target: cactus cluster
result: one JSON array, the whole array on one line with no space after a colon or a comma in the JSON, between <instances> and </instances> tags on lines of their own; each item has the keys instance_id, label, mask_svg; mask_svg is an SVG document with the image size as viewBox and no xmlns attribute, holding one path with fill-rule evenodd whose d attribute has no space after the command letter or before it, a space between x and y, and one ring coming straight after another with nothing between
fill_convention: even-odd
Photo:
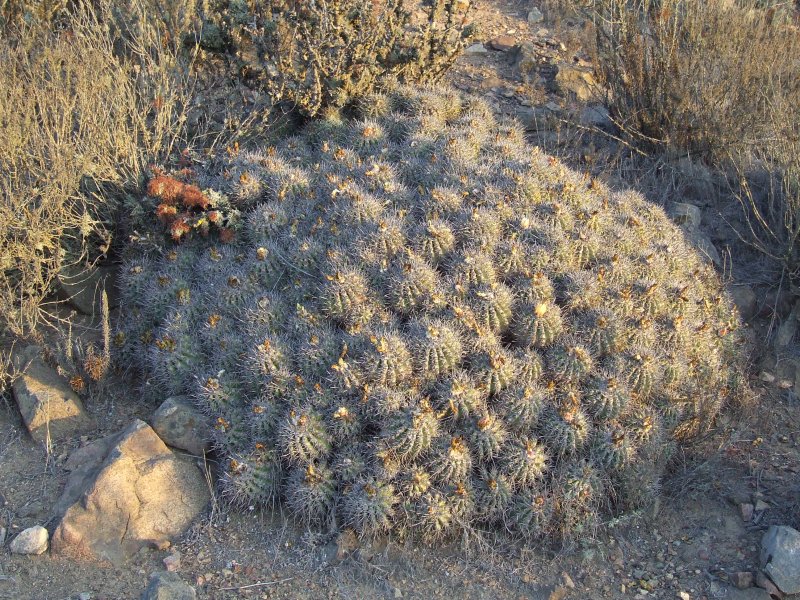
<instances>
[{"instance_id":1,"label":"cactus cluster","mask_svg":"<svg viewBox=\"0 0 800 600\"><path fill-rule=\"evenodd\" d=\"M221 174L197 174L197 185L213 187L243 214L230 244L194 235L156 255L129 247L122 280L127 326L116 338L126 359L138 364L163 394L190 394L215 425L217 447L225 459L224 492L231 502L253 507L281 501L304 524L349 526L366 536L394 530L434 541L475 525L498 526L526 537L577 535L604 517L647 503L657 491L660 474L673 446L707 428L736 385L737 317L717 278L660 210L632 192L614 192L527 145L516 122L496 119L483 102L431 87L418 91L398 86L362 99L349 117L314 122L279 146L229 157Z\"/></svg>"}]
</instances>

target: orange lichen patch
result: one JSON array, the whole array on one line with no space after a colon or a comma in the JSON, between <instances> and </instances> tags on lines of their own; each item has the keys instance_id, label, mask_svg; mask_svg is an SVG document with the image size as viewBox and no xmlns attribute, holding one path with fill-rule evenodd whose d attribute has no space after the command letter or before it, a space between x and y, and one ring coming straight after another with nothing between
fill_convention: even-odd
<instances>
[{"instance_id":1,"label":"orange lichen patch","mask_svg":"<svg viewBox=\"0 0 800 600\"><path fill-rule=\"evenodd\" d=\"M158 175L151 179L147 187L147 194L160 199L169 204L174 204L178 203L181 197L185 184L171 177L164 175Z\"/></svg>"},{"instance_id":2,"label":"orange lichen patch","mask_svg":"<svg viewBox=\"0 0 800 600\"><path fill-rule=\"evenodd\" d=\"M177 208L171 204L163 203L159 204L156 210L156 215L161 222L165 224L171 223L174 219L177 214Z\"/></svg>"},{"instance_id":3,"label":"orange lichen patch","mask_svg":"<svg viewBox=\"0 0 800 600\"><path fill-rule=\"evenodd\" d=\"M170 228L170 232L171 236L174 241L180 241L183 236L191 231L191 227L186 221L185 216L177 219L171 224Z\"/></svg>"},{"instance_id":4,"label":"orange lichen patch","mask_svg":"<svg viewBox=\"0 0 800 600\"><path fill-rule=\"evenodd\" d=\"M197 186L191 185L186 185L183 191L183 195L182 199L183 205L187 208L198 208L205 210L209 208L211 204L210 200L205 196Z\"/></svg>"},{"instance_id":5,"label":"orange lichen patch","mask_svg":"<svg viewBox=\"0 0 800 600\"><path fill-rule=\"evenodd\" d=\"M205 210L211 205L210 201L197 186L184 183L172 177L165 175L158 175L151 179L147 187L147 195L161 199L165 204L172 205L182 204L185 208L198 208Z\"/></svg>"}]
</instances>

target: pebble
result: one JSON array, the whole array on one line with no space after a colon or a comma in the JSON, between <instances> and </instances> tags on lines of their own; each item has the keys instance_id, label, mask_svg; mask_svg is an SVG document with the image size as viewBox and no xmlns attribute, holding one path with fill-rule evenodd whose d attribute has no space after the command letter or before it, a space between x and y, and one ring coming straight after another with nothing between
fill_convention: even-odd
<instances>
[{"instance_id":1,"label":"pebble","mask_svg":"<svg viewBox=\"0 0 800 600\"><path fill-rule=\"evenodd\" d=\"M163 563L165 567L168 572L175 572L180 569L181 561L181 553L176 551L163 559Z\"/></svg>"},{"instance_id":2,"label":"pebble","mask_svg":"<svg viewBox=\"0 0 800 600\"><path fill-rule=\"evenodd\" d=\"M684 591L680 591L677 595L677 598L681 600L691 600L691 598L690 594Z\"/></svg>"},{"instance_id":3,"label":"pebble","mask_svg":"<svg viewBox=\"0 0 800 600\"><path fill-rule=\"evenodd\" d=\"M402 592L399 588L395 587L393 591L393 594L394 598L401 598L403 597L403 593Z\"/></svg>"},{"instance_id":4,"label":"pebble","mask_svg":"<svg viewBox=\"0 0 800 600\"><path fill-rule=\"evenodd\" d=\"M743 521L748 522L752 521L753 516L754 512L754 508L753 504L749 503L741 503L739 507L741 516Z\"/></svg>"},{"instance_id":5,"label":"pebble","mask_svg":"<svg viewBox=\"0 0 800 600\"><path fill-rule=\"evenodd\" d=\"M44 527L37 525L24 530L15 537L9 546L9 550L14 554L39 555L45 552L48 548L49 533Z\"/></svg>"},{"instance_id":6,"label":"pebble","mask_svg":"<svg viewBox=\"0 0 800 600\"><path fill-rule=\"evenodd\" d=\"M756 512L761 512L766 510L770 508L770 505L766 502L760 499L759 498L756 502L755 507L754 507Z\"/></svg>"},{"instance_id":7,"label":"pebble","mask_svg":"<svg viewBox=\"0 0 800 600\"><path fill-rule=\"evenodd\" d=\"M83 592L78 595L78 600L92 600L93 597L91 593L87 592Z\"/></svg>"},{"instance_id":8,"label":"pebble","mask_svg":"<svg viewBox=\"0 0 800 600\"><path fill-rule=\"evenodd\" d=\"M748 571L737 572L731 575L731 580L738 589L745 589L753 586L754 580L754 576L752 572Z\"/></svg>"},{"instance_id":9,"label":"pebble","mask_svg":"<svg viewBox=\"0 0 800 600\"><path fill-rule=\"evenodd\" d=\"M509 35L503 35L496 37L489 41L489 47L495 50L499 51L506 52L512 49L516 46L516 40L513 36Z\"/></svg>"}]
</instances>

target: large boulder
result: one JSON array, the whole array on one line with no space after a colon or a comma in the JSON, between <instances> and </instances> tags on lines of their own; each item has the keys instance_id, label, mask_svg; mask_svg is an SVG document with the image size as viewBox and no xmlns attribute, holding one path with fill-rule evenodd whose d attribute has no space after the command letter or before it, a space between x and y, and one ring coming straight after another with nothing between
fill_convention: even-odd
<instances>
[{"instance_id":1,"label":"large boulder","mask_svg":"<svg viewBox=\"0 0 800 600\"><path fill-rule=\"evenodd\" d=\"M800 594L800 532L791 527L771 525L763 537L761 544L761 561L762 569L777 587L785 594Z\"/></svg>"},{"instance_id":2,"label":"large boulder","mask_svg":"<svg viewBox=\"0 0 800 600\"><path fill-rule=\"evenodd\" d=\"M78 435L82 435L94 429L94 422L87 413L80 399L70 386L69 382L41 359L38 347L29 347L26 351L14 357L16 365L21 371L21 375L15 379L12 385L13 394L27 428L34 440L41 443L57 442Z\"/></svg>"},{"instance_id":3,"label":"large boulder","mask_svg":"<svg viewBox=\"0 0 800 600\"><path fill-rule=\"evenodd\" d=\"M57 507L63 513L52 537L51 546L53 554L77 558L105 559L117 564L147 545L157 545L182 533L204 508L209 499L209 493L204 476L193 463L175 455L145 422L137 420L119 434L100 442L90 451L82 450L82 457L89 463L74 470ZM99 464L91 465L91 461L100 456Z\"/></svg>"}]
</instances>

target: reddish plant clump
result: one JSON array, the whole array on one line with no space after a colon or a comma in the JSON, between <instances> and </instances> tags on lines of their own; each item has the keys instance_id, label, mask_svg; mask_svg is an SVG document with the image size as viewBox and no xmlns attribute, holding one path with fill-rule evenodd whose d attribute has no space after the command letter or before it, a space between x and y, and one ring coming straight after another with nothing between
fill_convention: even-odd
<instances>
[{"instance_id":1,"label":"reddish plant clump","mask_svg":"<svg viewBox=\"0 0 800 600\"><path fill-rule=\"evenodd\" d=\"M210 206L211 202L202 192L197 186L184 183L170 176L159 174L148 182L147 191L148 195L161 199L167 204L174 205L180 203L187 208L198 208L205 210Z\"/></svg>"}]
</instances>

